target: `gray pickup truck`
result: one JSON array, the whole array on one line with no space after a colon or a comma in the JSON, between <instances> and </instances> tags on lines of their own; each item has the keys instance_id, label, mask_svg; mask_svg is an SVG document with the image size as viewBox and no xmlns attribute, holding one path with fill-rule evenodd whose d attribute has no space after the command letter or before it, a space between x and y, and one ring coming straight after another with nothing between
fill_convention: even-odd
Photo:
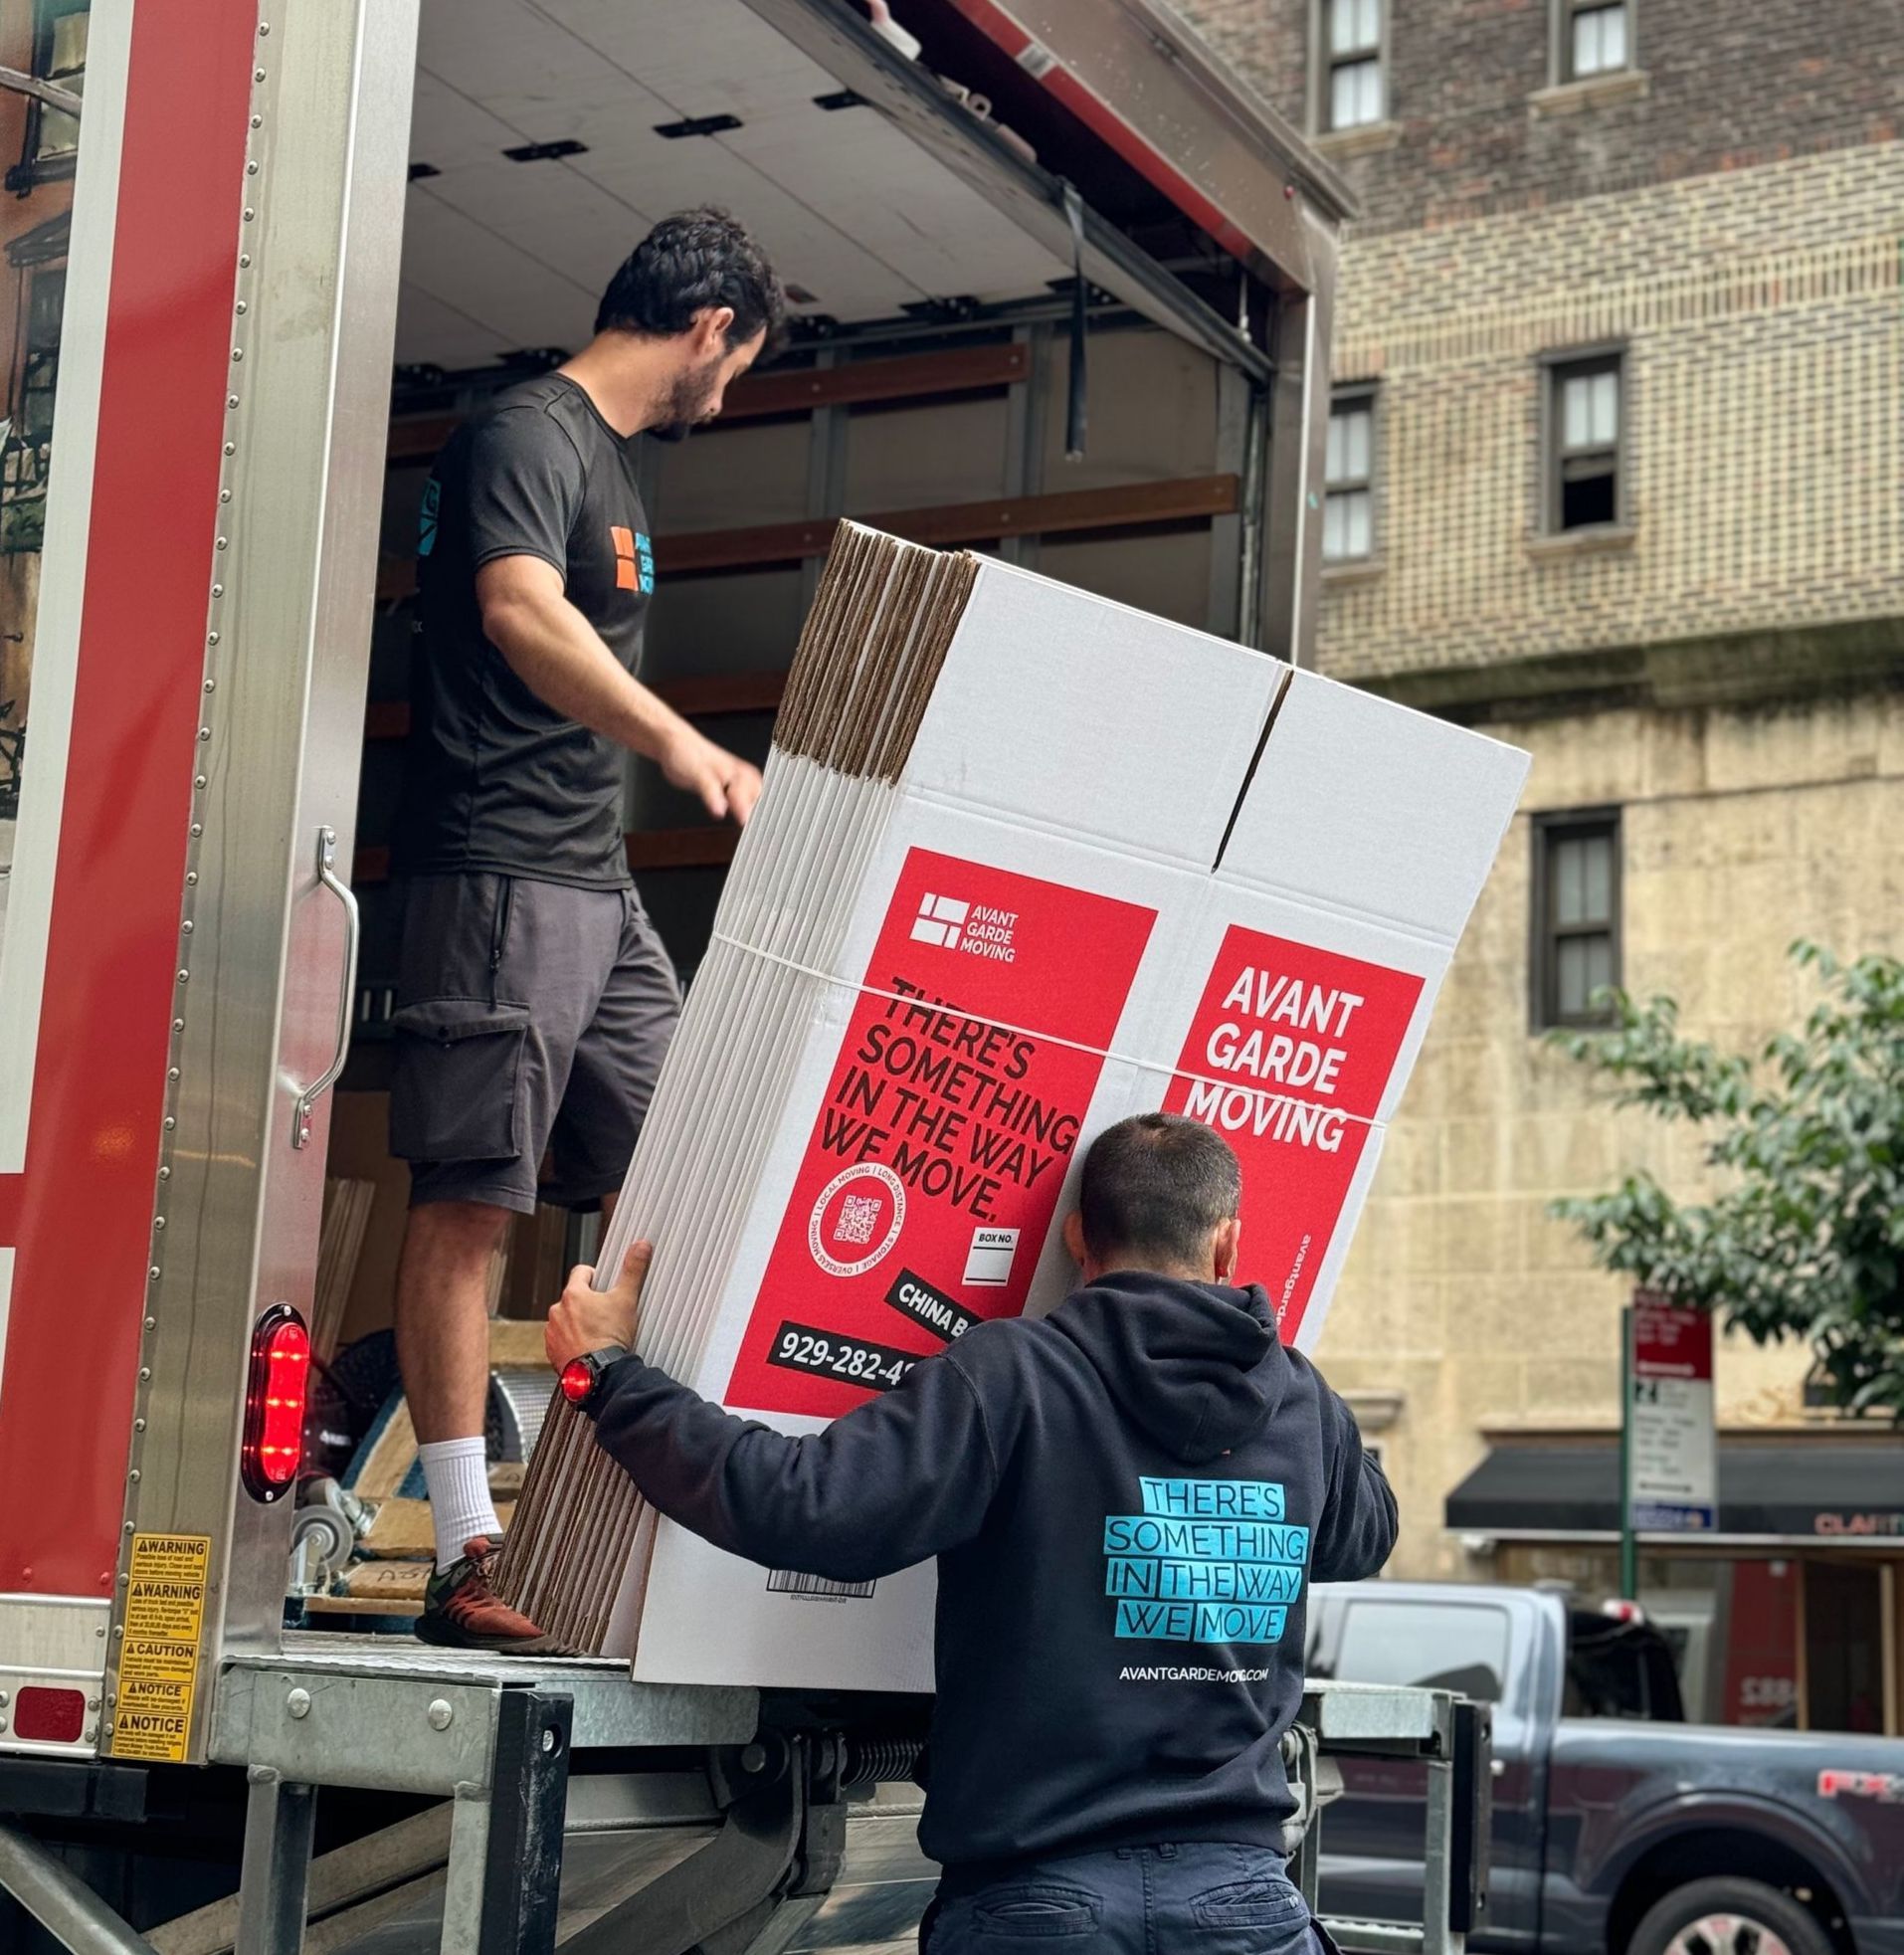
<instances>
[{"instance_id":1,"label":"gray pickup truck","mask_svg":"<svg viewBox=\"0 0 1904 1955\"><path fill-rule=\"evenodd\" d=\"M1642 1621L1620 1622L1537 1590L1383 1582L1316 1589L1308 1614L1308 1666L1311 1677L1441 1686L1493 1705L1491 1871L1487 1904L1470 1939L1474 1947L1541 1955L1904 1955L1904 1739L1686 1724L1668 1645ZM1326 1808L1319 1835L1324 1916L1420 1918L1423 1767L1345 1757L1343 1794Z\"/></svg>"}]
</instances>

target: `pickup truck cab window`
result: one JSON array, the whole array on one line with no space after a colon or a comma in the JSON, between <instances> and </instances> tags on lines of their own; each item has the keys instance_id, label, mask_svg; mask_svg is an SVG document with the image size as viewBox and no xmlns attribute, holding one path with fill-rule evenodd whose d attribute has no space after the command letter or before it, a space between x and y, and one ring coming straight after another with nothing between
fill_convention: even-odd
<instances>
[{"instance_id":1,"label":"pickup truck cab window","mask_svg":"<svg viewBox=\"0 0 1904 1955\"><path fill-rule=\"evenodd\" d=\"M1497 1702L1501 1696L1508 1656L1508 1623L1504 1612L1486 1604L1349 1602L1330 1673L1347 1681L1428 1686L1449 1689L1482 1701Z\"/></svg>"}]
</instances>

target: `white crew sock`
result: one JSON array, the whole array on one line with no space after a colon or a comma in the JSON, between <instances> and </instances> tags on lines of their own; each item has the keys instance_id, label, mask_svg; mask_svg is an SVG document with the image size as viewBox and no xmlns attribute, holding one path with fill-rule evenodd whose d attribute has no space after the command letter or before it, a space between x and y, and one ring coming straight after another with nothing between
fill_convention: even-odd
<instances>
[{"instance_id":1,"label":"white crew sock","mask_svg":"<svg viewBox=\"0 0 1904 1955\"><path fill-rule=\"evenodd\" d=\"M467 1541L480 1534L499 1539L499 1525L489 1492L483 1438L477 1437L421 1444L418 1451L426 1480L435 1531L437 1568L443 1571L464 1555Z\"/></svg>"}]
</instances>

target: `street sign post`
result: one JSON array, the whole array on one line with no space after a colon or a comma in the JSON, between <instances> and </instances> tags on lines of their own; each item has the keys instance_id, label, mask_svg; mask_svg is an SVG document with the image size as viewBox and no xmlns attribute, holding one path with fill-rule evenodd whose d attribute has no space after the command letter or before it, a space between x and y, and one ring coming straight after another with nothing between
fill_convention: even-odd
<instances>
[{"instance_id":1,"label":"street sign post","mask_svg":"<svg viewBox=\"0 0 1904 1955\"><path fill-rule=\"evenodd\" d=\"M1636 1594L1636 1532L1712 1532L1716 1525L1716 1446L1714 1418L1712 1321L1708 1312L1672 1303L1654 1292L1639 1291L1622 1315L1621 1545L1621 1593L1629 1600Z\"/></svg>"}]
</instances>

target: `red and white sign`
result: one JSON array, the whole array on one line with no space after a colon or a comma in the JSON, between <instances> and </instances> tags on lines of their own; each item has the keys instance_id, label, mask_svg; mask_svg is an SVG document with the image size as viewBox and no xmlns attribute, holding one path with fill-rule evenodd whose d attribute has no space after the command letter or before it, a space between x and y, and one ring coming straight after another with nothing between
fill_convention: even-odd
<instances>
[{"instance_id":1,"label":"red and white sign","mask_svg":"<svg viewBox=\"0 0 1904 1955\"><path fill-rule=\"evenodd\" d=\"M1650 1292L1640 1291L1628 1314L1630 1401L1627 1407L1628 1496L1635 1530L1709 1532L1716 1527L1716 1444L1714 1418L1712 1322L1708 1312L1670 1303Z\"/></svg>"},{"instance_id":2,"label":"red and white sign","mask_svg":"<svg viewBox=\"0 0 1904 1955\"><path fill-rule=\"evenodd\" d=\"M1157 915L1151 908L915 848L903 865L795 1183L723 1400L765 1412L834 1417L885 1389L975 1321L1020 1313L1108 1049Z\"/></svg>"},{"instance_id":3,"label":"red and white sign","mask_svg":"<svg viewBox=\"0 0 1904 1955\"><path fill-rule=\"evenodd\" d=\"M1242 1168L1241 1278L1259 1281L1270 1294L1284 1342L1294 1342L1424 987L1420 976L1234 924L1227 932L1186 1039L1164 1109L1197 1117L1222 1132L1238 1152Z\"/></svg>"}]
</instances>

